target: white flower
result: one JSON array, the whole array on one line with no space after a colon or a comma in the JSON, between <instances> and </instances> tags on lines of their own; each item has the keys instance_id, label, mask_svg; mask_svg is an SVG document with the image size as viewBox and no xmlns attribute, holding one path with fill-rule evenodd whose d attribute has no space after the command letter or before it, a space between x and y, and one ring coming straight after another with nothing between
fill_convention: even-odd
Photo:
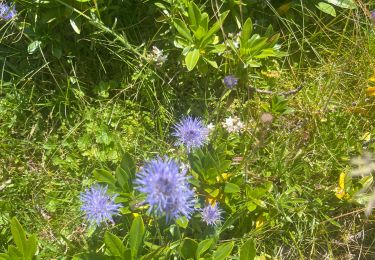
<instances>
[{"instance_id":1,"label":"white flower","mask_svg":"<svg viewBox=\"0 0 375 260\"><path fill-rule=\"evenodd\" d=\"M161 66L162 64L166 62L167 58L167 55L164 55L162 50L160 50L155 46L153 46L152 49L152 54L153 52L152 57L153 61L155 61L157 65Z\"/></svg>"},{"instance_id":2,"label":"white flower","mask_svg":"<svg viewBox=\"0 0 375 260\"><path fill-rule=\"evenodd\" d=\"M223 127L230 133L239 133L243 130L244 126L243 122L236 116L235 116L232 118L231 116L227 118L226 117L225 122L222 123Z\"/></svg>"},{"instance_id":3,"label":"white flower","mask_svg":"<svg viewBox=\"0 0 375 260\"><path fill-rule=\"evenodd\" d=\"M164 51L159 49L155 46L152 46L152 51L146 55L149 61L155 62L157 66L162 66L167 60L167 56L169 55L164 55L163 52Z\"/></svg>"},{"instance_id":4,"label":"white flower","mask_svg":"<svg viewBox=\"0 0 375 260\"><path fill-rule=\"evenodd\" d=\"M209 123L211 124L208 124L206 128L207 128L208 132L210 133L215 129L215 125L213 123Z\"/></svg>"}]
</instances>

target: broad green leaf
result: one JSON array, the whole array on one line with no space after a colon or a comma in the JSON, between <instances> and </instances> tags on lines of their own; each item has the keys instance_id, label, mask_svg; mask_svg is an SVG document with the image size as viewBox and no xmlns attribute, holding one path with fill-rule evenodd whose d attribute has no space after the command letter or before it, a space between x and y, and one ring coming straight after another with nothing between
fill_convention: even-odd
<instances>
[{"instance_id":1,"label":"broad green leaf","mask_svg":"<svg viewBox=\"0 0 375 260\"><path fill-rule=\"evenodd\" d=\"M134 177L136 173L136 166L134 161L129 153L125 153L123 156L122 160L120 164L121 168L130 176Z\"/></svg>"},{"instance_id":2,"label":"broad green leaf","mask_svg":"<svg viewBox=\"0 0 375 260\"><path fill-rule=\"evenodd\" d=\"M113 256L123 256L125 249L125 247L120 239L115 235L107 231L106 231L104 235L104 241L106 246Z\"/></svg>"},{"instance_id":3,"label":"broad green leaf","mask_svg":"<svg viewBox=\"0 0 375 260\"><path fill-rule=\"evenodd\" d=\"M205 29L201 26L199 25L197 29L195 30L194 35L194 36L198 41L204 37L206 33Z\"/></svg>"},{"instance_id":4,"label":"broad green leaf","mask_svg":"<svg viewBox=\"0 0 375 260\"><path fill-rule=\"evenodd\" d=\"M197 250L198 243L194 240L189 238L185 238L182 243L180 249L181 254L184 259L189 259L193 258L194 260L196 250Z\"/></svg>"},{"instance_id":5,"label":"broad green leaf","mask_svg":"<svg viewBox=\"0 0 375 260\"><path fill-rule=\"evenodd\" d=\"M207 13L203 13L201 17L201 19L199 25L203 27L205 32L209 31L208 30L208 22L209 18Z\"/></svg>"},{"instance_id":6,"label":"broad green leaf","mask_svg":"<svg viewBox=\"0 0 375 260\"><path fill-rule=\"evenodd\" d=\"M180 216L182 217L179 217L176 221L177 224L181 227L185 229L188 225L189 221L188 220L185 216Z\"/></svg>"},{"instance_id":7,"label":"broad green leaf","mask_svg":"<svg viewBox=\"0 0 375 260\"><path fill-rule=\"evenodd\" d=\"M270 48L274 47L274 46L277 42L280 36L280 34L278 33L274 35L269 38L268 38L267 42L265 46L265 48Z\"/></svg>"},{"instance_id":8,"label":"broad green leaf","mask_svg":"<svg viewBox=\"0 0 375 260\"><path fill-rule=\"evenodd\" d=\"M241 34L240 39L241 46L244 46L245 44L249 39L253 30L253 24L251 18L249 17L245 22L243 26Z\"/></svg>"},{"instance_id":9,"label":"broad green leaf","mask_svg":"<svg viewBox=\"0 0 375 260\"><path fill-rule=\"evenodd\" d=\"M189 51L186 56L185 58L185 62L188 70L190 71L193 70L197 63L199 59L200 55L199 51L198 49L194 49L190 51Z\"/></svg>"},{"instance_id":10,"label":"broad green leaf","mask_svg":"<svg viewBox=\"0 0 375 260\"><path fill-rule=\"evenodd\" d=\"M25 257L28 259L32 259L35 254L36 254L37 250L38 243L37 240L36 235L31 235L27 240L27 248L24 253Z\"/></svg>"},{"instance_id":11,"label":"broad green leaf","mask_svg":"<svg viewBox=\"0 0 375 260\"><path fill-rule=\"evenodd\" d=\"M336 12L333 6L324 2L319 2L316 6L318 9L325 13L330 15L334 17L336 17Z\"/></svg>"},{"instance_id":12,"label":"broad green leaf","mask_svg":"<svg viewBox=\"0 0 375 260\"><path fill-rule=\"evenodd\" d=\"M17 247L22 254L25 255L25 251L27 250L27 242L25 233L21 225L16 217L13 217L11 221L11 231L13 238L14 241Z\"/></svg>"},{"instance_id":13,"label":"broad green leaf","mask_svg":"<svg viewBox=\"0 0 375 260\"><path fill-rule=\"evenodd\" d=\"M214 252L213 257L216 260L223 260L227 258L230 254L234 246L234 242L228 242L218 247L216 251Z\"/></svg>"},{"instance_id":14,"label":"broad green leaf","mask_svg":"<svg viewBox=\"0 0 375 260\"><path fill-rule=\"evenodd\" d=\"M0 260L12 260L9 255L4 253L0 253Z\"/></svg>"},{"instance_id":15,"label":"broad green leaf","mask_svg":"<svg viewBox=\"0 0 375 260\"><path fill-rule=\"evenodd\" d=\"M240 187L238 185L231 183L226 183L224 188L224 192L227 193L235 193L240 192Z\"/></svg>"},{"instance_id":16,"label":"broad green leaf","mask_svg":"<svg viewBox=\"0 0 375 260\"><path fill-rule=\"evenodd\" d=\"M253 240L254 239L249 239L241 246L240 253L240 260L252 260L254 259L256 255L256 251L255 244Z\"/></svg>"},{"instance_id":17,"label":"broad green leaf","mask_svg":"<svg viewBox=\"0 0 375 260\"><path fill-rule=\"evenodd\" d=\"M190 23L191 27L192 25L193 30L196 30L198 27L200 23L201 17L201 13L199 7L192 1L191 1L188 8L188 12Z\"/></svg>"},{"instance_id":18,"label":"broad green leaf","mask_svg":"<svg viewBox=\"0 0 375 260\"><path fill-rule=\"evenodd\" d=\"M8 254L10 258L10 259L15 260L23 260L24 258L24 257L22 253L19 249L12 245L8 246Z\"/></svg>"},{"instance_id":19,"label":"broad green leaf","mask_svg":"<svg viewBox=\"0 0 375 260\"><path fill-rule=\"evenodd\" d=\"M213 240L211 239L207 239L205 240L204 240L200 242L199 243L197 247L196 254L196 259L199 259L202 254L210 248L213 243Z\"/></svg>"},{"instance_id":20,"label":"broad green leaf","mask_svg":"<svg viewBox=\"0 0 375 260\"><path fill-rule=\"evenodd\" d=\"M190 42L192 42L192 35L191 37L190 31L184 22L180 19L175 19L173 22L173 24L176 29L181 36Z\"/></svg>"},{"instance_id":21,"label":"broad green leaf","mask_svg":"<svg viewBox=\"0 0 375 260\"><path fill-rule=\"evenodd\" d=\"M129 238L129 242L131 251L132 259L137 259L139 249L142 244L144 232L145 232L145 229L142 217L138 216L133 220L130 231Z\"/></svg>"},{"instance_id":22,"label":"broad green leaf","mask_svg":"<svg viewBox=\"0 0 375 260\"><path fill-rule=\"evenodd\" d=\"M105 183L109 184L111 186L115 186L116 182L116 180L114 176L109 172L107 170L101 169L95 169L93 173L94 177L98 182Z\"/></svg>"},{"instance_id":23,"label":"broad green leaf","mask_svg":"<svg viewBox=\"0 0 375 260\"><path fill-rule=\"evenodd\" d=\"M124 191L125 192L130 192L131 190L132 185L132 181L134 178L136 173L136 169L135 164L131 157L128 153L124 154L124 155L120 164L117 168L115 173L117 182L118 182L120 186Z\"/></svg>"},{"instance_id":24,"label":"broad green leaf","mask_svg":"<svg viewBox=\"0 0 375 260\"><path fill-rule=\"evenodd\" d=\"M268 39L263 37L261 37L252 42L249 46L251 54L255 54L256 53L263 48L264 48L266 44Z\"/></svg>"},{"instance_id":25,"label":"broad green leaf","mask_svg":"<svg viewBox=\"0 0 375 260\"><path fill-rule=\"evenodd\" d=\"M113 259L109 256L107 256L97 253L80 253L75 255L74 255L72 259L75 260L108 260Z\"/></svg>"},{"instance_id":26,"label":"broad green leaf","mask_svg":"<svg viewBox=\"0 0 375 260\"><path fill-rule=\"evenodd\" d=\"M200 45L203 49L209 42L210 44L211 39L213 36L220 28L224 22L229 12L230 11L223 12L220 16L218 21L214 23L212 27L210 28L205 36L202 40L200 44Z\"/></svg>"},{"instance_id":27,"label":"broad green leaf","mask_svg":"<svg viewBox=\"0 0 375 260\"><path fill-rule=\"evenodd\" d=\"M346 9L356 9L357 7L357 6L354 0L324 0L327 2L339 7Z\"/></svg>"}]
</instances>

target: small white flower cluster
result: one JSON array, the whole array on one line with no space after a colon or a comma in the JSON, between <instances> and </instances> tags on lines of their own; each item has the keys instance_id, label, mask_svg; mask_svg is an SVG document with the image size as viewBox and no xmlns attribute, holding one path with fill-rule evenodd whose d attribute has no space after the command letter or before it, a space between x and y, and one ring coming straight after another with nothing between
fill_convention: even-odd
<instances>
[{"instance_id":1,"label":"small white flower cluster","mask_svg":"<svg viewBox=\"0 0 375 260\"><path fill-rule=\"evenodd\" d=\"M232 118L231 116L227 118L226 117L225 122L222 123L222 126L230 133L240 133L244 128L244 123L236 116L235 116Z\"/></svg>"},{"instance_id":2,"label":"small white flower cluster","mask_svg":"<svg viewBox=\"0 0 375 260\"><path fill-rule=\"evenodd\" d=\"M240 46L240 37L241 33L233 34L234 33L229 33L228 36L228 38L232 39L233 44L236 49L238 49Z\"/></svg>"},{"instance_id":3,"label":"small white flower cluster","mask_svg":"<svg viewBox=\"0 0 375 260\"><path fill-rule=\"evenodd\" d=\"M149 55L151 59L155 62L157 66L161 66L162 65L167 61L167 56L169 55L163 54L163 50L158 49L156 46L153 46L152 49L152 54Z\"/></svg>"},{"instance_id":4,"label":"small white flower cluster","mask_svg":"<svg viewBox=\"0 0 375 260\"><path fill-rule=\"evenodd\" d=\"M237 116L231 117L233 116L229 116L229 117L225 119L225 121L221 123L221 125L227 132L232 133L240 133L244 130L245 126L245 125ZM210 123L206 126L208 133L208 135L212 133L215 129L216 127L217 126L212 123Z\"/></svg>"}]
</instances>

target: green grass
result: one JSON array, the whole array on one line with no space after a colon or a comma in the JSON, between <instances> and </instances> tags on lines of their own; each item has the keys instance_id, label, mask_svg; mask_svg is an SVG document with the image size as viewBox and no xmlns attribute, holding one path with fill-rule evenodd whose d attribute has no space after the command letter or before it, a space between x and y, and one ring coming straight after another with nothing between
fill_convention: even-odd
<instances>
[{"instance_id":1,"label":"green grass","mask_svg":"<svg viewBox=\"0 0 375 260\"><path fill-rule=\"evenodd\" d=\"M172 50L164 67L158 68L144 60L143 47L133 47L145 43L150 47L164 40L158 33L156 25L151 22L155 11L150 7L150 15L145 15L148 27L138 23L143 11L139 10L126 20L120 21L119 28L132 25L129 38L122 37L113 30L91 21L91 31L84 35L77 35L76 46L65 46L73 54L57 60L49 51L50 43L28 55L25 50L31 41L20 30L9 25L1 25L0 58L1 75L0 90L0 252L5 251L11 242L10 219L15 215L30 233L36 233L40 241L40 254L43 259L68 259L85 248L102 234L87 239L87 229L80 211L79 193L93 181L92 173L95 168L115 169L120 162L123 152L129 152L140 167L145 160L160 154L172 154L176 152L170 132L173 124L187 112L204 117L209 122L220 124L227 116L235 114L252 126L243 140L235 138L229 142L231 156L243 157L242 169L232 174L246 177L251 189L272 185L272 191L260 198L265 205L238 218L230 229L224 232L219 239L239 241L243 238L255 238L258 253L277 259L349 259L350 254L362 259L375 258L374 217L365 218L361 206L353 200L339 200L335 195L340 173L350 171L350 158L364 152L365 135L375 136L375 97L367 96L365 90L368 80L375 72L375 39L374 26L363 16L363 10L345 11L333 20L297 3L287 16L279 15L270 20L281 33L283 46L292 55L276 61L270 60L264 69L253 69L249 76L251 85L278 93L303 86L301 91L288 97L287 106L294 110L289 114L280 114L269 107L271 96L252 92L247 88L238 89L225 96L221 73L213 71L201 76L196 71L188 72L174 61L179 59L179 53ZM269 129L260 122L261 113L269 111L275 116ZM235 207L239 208L246 202L238 198ZM261 215L265 219L264 225L256 227ZM371 143L366 149L375 153L375 144ZM24 36L21 41L15 41L19 35Z\"/></svg>"}]
</instances>

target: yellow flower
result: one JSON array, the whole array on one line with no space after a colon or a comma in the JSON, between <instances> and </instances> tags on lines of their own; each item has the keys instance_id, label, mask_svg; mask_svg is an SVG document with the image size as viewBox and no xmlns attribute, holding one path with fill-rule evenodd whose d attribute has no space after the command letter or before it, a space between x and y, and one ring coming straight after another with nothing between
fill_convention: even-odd
<instances>
[{"instance_id":1,"label":"yellow flower","mask_svg":"<svg viewBox=\"0 0 375 260\"><path fill-rule=\"evenodd\" d=\"M340 175L339 180L339 188L338 186L335 190L335 194L337 198L341 200L344 199L349 199L350 197L350 196L345 190L345 180L347 176L346 173L342 172Z\"/></svg>"},{"instance_id":2,"label":"yellow flower","mask_svg":"<svg viewBox=\"0 0 375 260\"><path fill-rule=\"evenodd\" d=\"M375 96L375 87L369 87L371 86L367 87L367 90L366 91L369 96Z\"/></svg>"}]
</instances>

